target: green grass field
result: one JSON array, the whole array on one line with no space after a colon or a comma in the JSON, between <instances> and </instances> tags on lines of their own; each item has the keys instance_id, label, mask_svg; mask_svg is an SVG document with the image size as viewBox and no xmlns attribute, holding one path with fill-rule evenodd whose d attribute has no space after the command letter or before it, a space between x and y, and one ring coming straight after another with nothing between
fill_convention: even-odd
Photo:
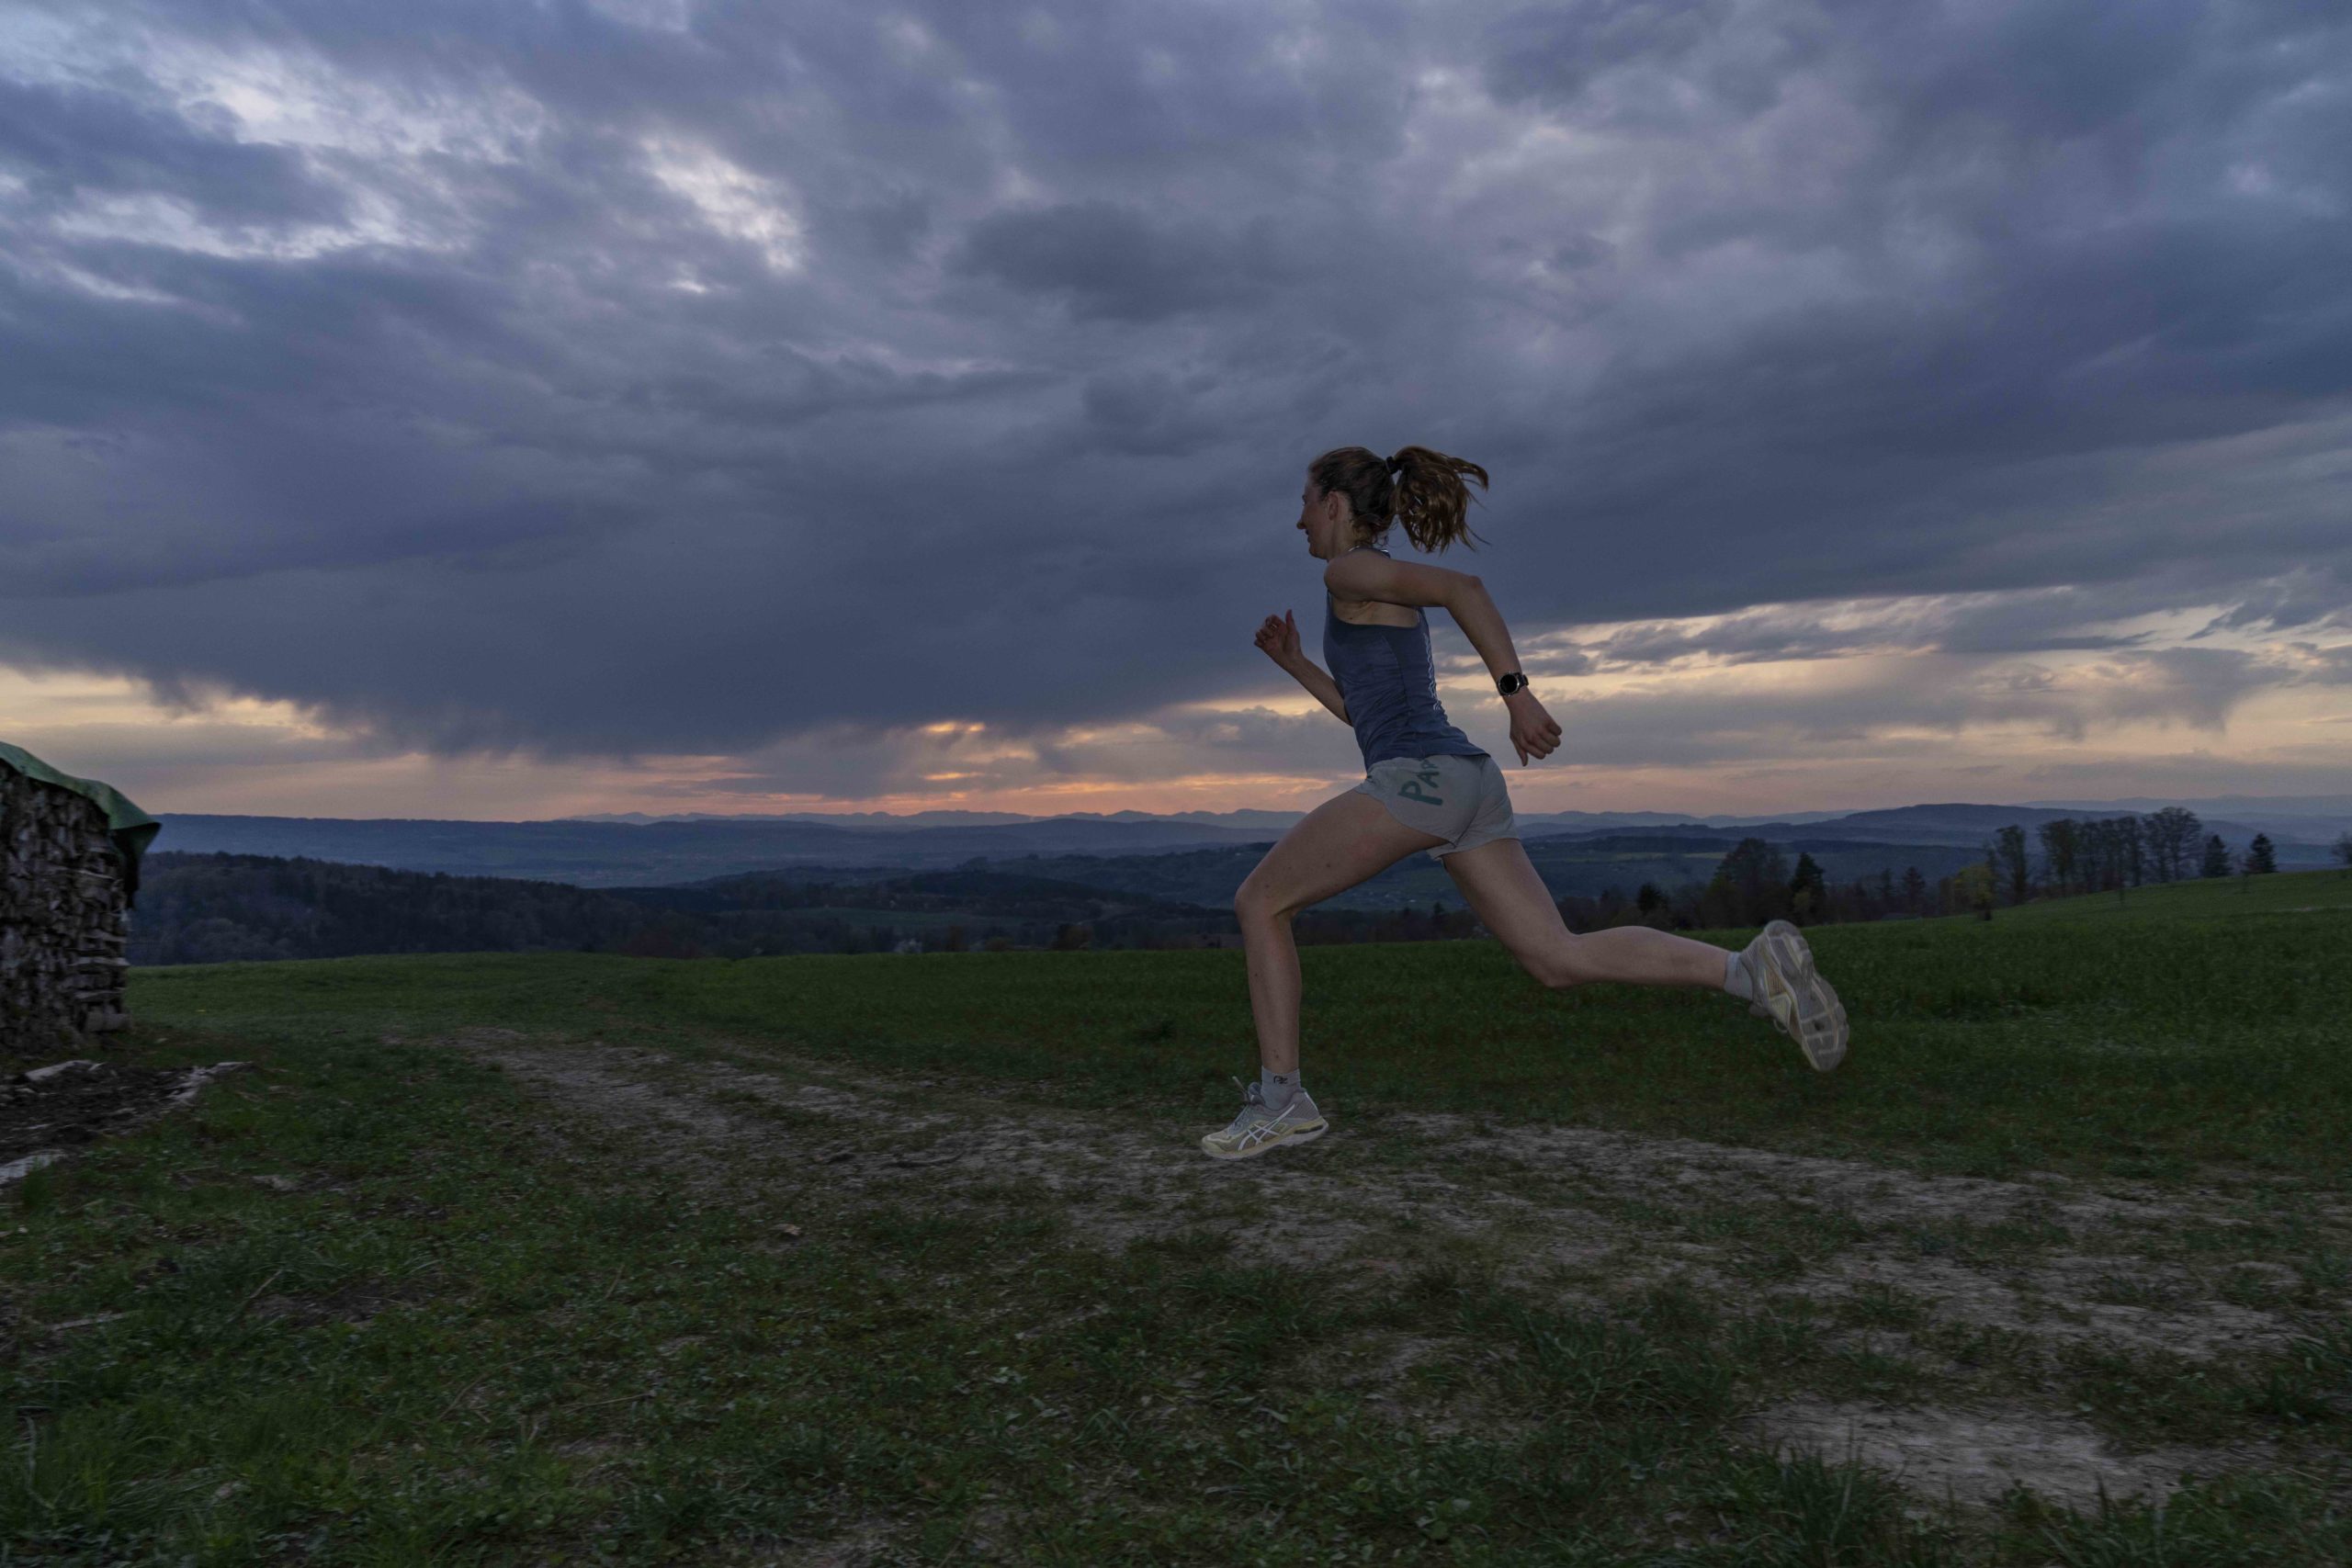
<instances>
[{"instance_id":1,"label":"green grass field","mask_svg":"<svg viewBox=\"0 0 2352 1568\"><path fill-rule=\"evenodd\" d=\"M0 1190L0 1380L15 1447L0 1469L0 1562L621 1562L2293 1563L2352 1560L2352 878L2331 872L2143 889L1959 919L1810 931L1855 1023L1851 1057L1827 1077L1728 997L1606 987L1545 993L1490 942L1306 948L1303 1070L1334 1127L1318 1144L1227 1166L1197 1152L1255 1067L1242 956L1236 952L896 954L689 963L571 954L376 959L154 970L134 975L127 1061L253 1063L185 1112Z\"/></svg>"}]
</instances>

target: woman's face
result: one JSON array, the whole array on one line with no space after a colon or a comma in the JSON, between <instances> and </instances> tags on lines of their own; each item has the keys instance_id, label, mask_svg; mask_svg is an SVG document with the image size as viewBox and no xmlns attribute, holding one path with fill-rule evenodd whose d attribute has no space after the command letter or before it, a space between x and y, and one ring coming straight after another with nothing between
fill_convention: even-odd
<instances>
[{"instance_id":1,"label":"woman's face","mask_svg":"<svg viewBox=\"0 0 2352 1568\"><path fill-rule=\"evenodd\" d=\"M1335 556L1343 547L1340 541L1353 510L1344 496L1326 491L1317 485L1310 474L1304 482L1301 511L1297 525L1307 536L1310 553L1322 559Z\"/></svg>"}]
</instances>

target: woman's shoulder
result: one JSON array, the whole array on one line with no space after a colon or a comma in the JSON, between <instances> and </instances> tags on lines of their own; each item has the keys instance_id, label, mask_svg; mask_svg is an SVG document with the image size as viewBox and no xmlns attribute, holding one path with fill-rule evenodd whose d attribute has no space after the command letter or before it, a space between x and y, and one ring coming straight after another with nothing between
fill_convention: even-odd
<instances>
[{"instance_id":1,"label":"woman's shoulder","mask_svg":"<svg viewBox=\"0 0 2352 1568\"><path fill-rule=\"evenodd\" d=\"M1380 601L1350 601L1344 602L1360 608L1374 604L1382 604L1390 609L1411 610L1413 619L1404 622L1382 619L1356 619L1339 614L1338 605L1341 603L1327 586L1326 593L1327 614L1342 626L1408 631L1426 628L1426 612L1419 606L1391 605ZM1352 547L1342 556L1359 550L1372 550L1392 559L1388 551L1376 545L1365 544Z\"/></svg>"}]
</instances>

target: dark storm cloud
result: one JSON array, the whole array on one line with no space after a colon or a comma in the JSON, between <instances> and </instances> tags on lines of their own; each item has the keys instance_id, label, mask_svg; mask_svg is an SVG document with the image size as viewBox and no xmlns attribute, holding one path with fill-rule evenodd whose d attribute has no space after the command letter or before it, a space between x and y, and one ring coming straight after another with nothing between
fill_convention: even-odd
<instances>
[{"instance_id":1,"label":"dark storm cloud","mask_svg":"<svg viewBox=\"0 0 2352 1568\"><path fill-rule=\"evenodd\" d=\"M1727 0L1597 0L1585 5L1522 9L1499 18L1487 31L1488 52L1483 66L1488 85L1504 101L1539 100L1555 105L1577 105L1598 77L1632 66L1666 73L1720 34L1736 12Z\"/></svg>"},{"instance_id":2,"label":"dark storm cloud","mask_svg":"<svg viewBox=\"0 0 2352 1568\"><path fill-rule=\"evenodd\" d=\"M974 227L950 265L955 270L995 278L1012 288L1066 299L1075 315L1136 322L1155 321L1190 310L1236 304L1264 296L1274 274L1268 223L1235 238L1175 227L1157 228L1140 215L1109 203L1091 201L1033 212L1008 212L986 218Z\"/></svg>"},{"instance_id":3,"label":"dark storm cloud","mask_svg":"<svg viewBox=\"0 0 2352 1568\"><path fill-rule=\"evenodd\" d=\"M2119 693L2050 709L2095 725L2109 705L2202 724L2248 685L2315 677L2352 602L2338 456L2352 436L2351 22L2333 6L2029 3L1995 9L1616 0L1571 6L32 6L0 29L0 655L284 696L393 744L571 753L753 750L774 740L978 718L1015 738L1272 687L1250 634L1287 604L1319 628L1317 570L1291 525L1303 460L1332 444L1431 442L1494 469L1483 551L1463 555L1554 673L1926 649L1969 660L2088 651L2133 661ZM2210 606L2211 634L2317 637L2304 666L2215 649L2156 649L2123 619ZM1966 716L2049 699L1968 690L1936 708ZM1629 622L1600 644L1546 645L1550 627ZM1930 605L1846 616L1827 604L1908 594Z\"/></svg>"},{"instance_id":4,"label":"dark storm cloud","mask_svg":"<svg viewBox=\"0 0 2352 1568\"><path fill-rule=\"evenodd\" d=\"M2222 630L2312 627L2352 632L2352 562L2333 567L2294 571L2279 579L2258 585L2228 612L2216 617L2200 635Z\"/></svg>"},{"instance_id":5,"label":"dark storm cloud","mask_svg":"<svg viewBox=\"0 0 2352 1568\"><path fill-rule=\"evenodd\" d=\"M1214 378L1195 375L1183 383L1161 372L1147 370L1108 372L1088 378L1082 393L1091 438L1119 451L1175 457L1206 447L1219 436L1232 434L1217 409L1218 389Z\"/></svg>"}]
</instances>

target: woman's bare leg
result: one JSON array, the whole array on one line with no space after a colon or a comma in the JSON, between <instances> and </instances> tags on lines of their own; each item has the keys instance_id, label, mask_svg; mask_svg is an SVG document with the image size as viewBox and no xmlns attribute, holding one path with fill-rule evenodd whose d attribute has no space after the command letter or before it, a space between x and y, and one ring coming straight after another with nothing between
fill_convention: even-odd
<instances>
[{"instance_id":1,"label":"woman's bare leg","mask_svg":"<svg viewBox=\"0 0 2352 1568\"><path fill-rule=\"evenodd\" d=\"M1649 927L1620 927L1577 935L1568 932L1552 897L1517 840L1498 840L1445 858L1444 863L1481 923L1542 983L1555 987L1601 981L1658 986L1723 988L1726 976L1726 949Z\"/></svg>"},{"instance_id":2,"label":"woman's bare leg","mask_svg":"<svg viewBox=\"0 0 2352 1568\"><path fill-rule=\"evenodd\" d=\"M1407 856L1446 841L1404 825L1373 796L1352 790L1324 803L1293 827L1243 882L1234 906L1244 938L1252 1012L1265 1071L1284 1075L1297 1073L1301 975L1291 923L1296 912L1365 881Z\"/></svg>"}]
</instances>

